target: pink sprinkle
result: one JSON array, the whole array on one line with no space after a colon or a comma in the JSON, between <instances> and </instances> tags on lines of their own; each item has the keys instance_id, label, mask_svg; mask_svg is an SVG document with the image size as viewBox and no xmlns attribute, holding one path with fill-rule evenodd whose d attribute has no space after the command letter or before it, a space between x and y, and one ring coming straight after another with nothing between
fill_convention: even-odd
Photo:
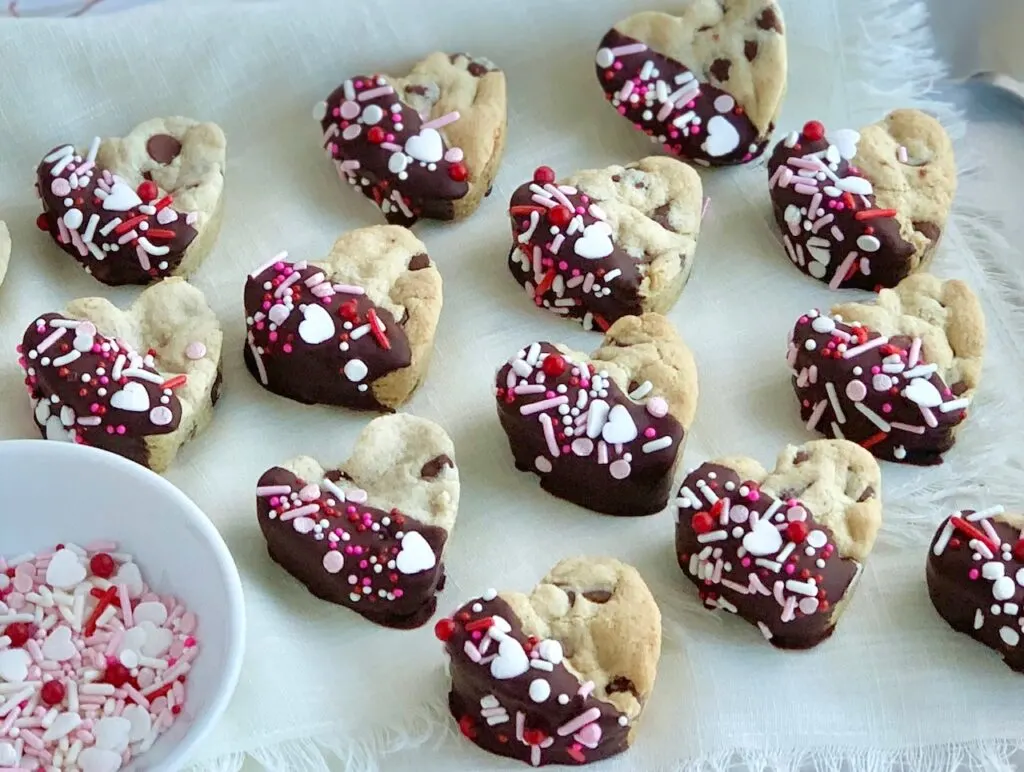
<instances>
[{"instance_id":1,"label":"pink sprinkle","mask_svg":"<svg viewBox=\"0 0 1024 772\"><path fill-rule=\"evenodd\" d=\"M744 567L749 567L751 564L751 559L748 557L744 557L741 561L741 565Z\"/></svg>"},{"instance_id":2,"label":"pink sprinkle","mask_svg":"<svg viewBox=\"0 0 1024 772\"><path fill-rule=\"evenodd\" d=\"M482 634L481 632L477 630L478 631L473 631L471 635L472 639L476 641L480 640L482 638Z\"/></svg>"},{"instance_id":3,"label":"pink sprinkle","mask_svg":"<svg viewBox=\"0 0 1024 772\"><path fill-rule=\"evenodd\" d=\"M753 488L750 492L747 498L751 501L758 501L760 497L759 490Z\"/></svg>"},{"instance_id":4,"label":"pink sprinkle","mask_svg":"<svg viewBox=\"0 0 1024 772\"><path fill-rule=\"evenodd\" d=\"M292 353L292 348L291 344L284 344L282 348L285 353Z\"/></svg>"},{"instance_id":5,"label":"pink sprinkle","mask_svg":"<svg viewBox=\"0 0 1024 772\"><path fill-rule=\"evenodd\" d=\"M877 374L881 373L881 367L879 366L873 366L872 369L872 374Z\"/></svg>"},{"instance_id":6,"label":"pink sprinkle","mask_svg":"<svg viewBox=\"0 0 1024 772\"><path fill-rule=\"evenodd\" d=\"M404 591L399 588L394 590L394 593L393 593L396 598L400 598L404 595Z\"/></svg>"},{"instance_id":7,"label":"pink sprinkle","mask_svg":"<svg viewBox=\"0 0 1024 772\"><path fill-rule=\"evenodd\" d=\"M786 563L785 569L784 569L787 574L792 575L795 571L795 565L791 563L787 564Z\"/></svg>"},{"instance_id":8,"label":"pink sprinkle","mask_svg":"<svg viewBox=\"0 0 1024 772\"><path fill-rule=\"evenodd\" d=\"M657 434L656 430L652 427L648 427L644 432L644 436L648 438L653 438Z\"/></svg>"},{"instance_id":9,"label":"pink sprinkle","mask_svg":"<svg viewBox=\"0 0 1024 772\"><path fill-rule=\"evenodd\" d=\"M882 405L882 409L883 413L891 413L893 409L893 407L890 403L886 403Z\"/></svg>"},{"instance_id":10,"label":"pink sprinkle","mask_svg":"<svg viewBox=\"0 0 1024 772\"><path fill-rule=\"evenodd\" d=\"M617 61L613 65L613 69L617 70L621 70L623 69L623 65L622 63Z\"/></svg>"},{"instance_id":11,"label":"pink sprinkle","mask_svg":"<svg viewBox=\"0 0 1024 772\"><path fill-rule=\"evenodd\" d=\"M979 575L979 571L975 568L971 568L968 574L970 580L976 580Z\"/></svg>"}]
</instances>

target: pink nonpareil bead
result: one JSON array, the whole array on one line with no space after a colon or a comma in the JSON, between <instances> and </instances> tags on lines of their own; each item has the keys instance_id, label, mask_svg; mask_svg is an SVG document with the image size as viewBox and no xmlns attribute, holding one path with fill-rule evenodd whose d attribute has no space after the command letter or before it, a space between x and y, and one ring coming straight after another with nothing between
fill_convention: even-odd
<instances>
[{"instance_id":1,"label":"pink nonpareil bead","mask_svg":"<svg viewBox=\"0 0 1024 772\"><path fill-rule=\"evenodd\" d=\"M101 385L108 385L110 382L109 378L106 376L101 376L100 381Z\"/></svg>"},{"instance_id":2,"label":"pink nonpareil bead","mask_svg":"<svg viewBox=\"0 0 1024 772\"><path fill-rule=\"evenodd\" d=\"M270 332L268 337L271 342L276 342L278 339L278 334L275 330L275 332Z\"/></svg>"},{"instance_id":3,"label":"pink nonpareil bead","mask_svg":"<svg viewBox=\"0 0 1024 772\"><path fill-rule=\"evenodd\" d=\"M477 630L472 632L471 636L474 641L478 641L482 638L482 634L481 632Z\"/></svg>"},{"instance_id":4,"label":"pink nonpareil bead","mask_svg":"<svg viewBox=\"0 0 1024 772\"><path fill-rule=\"evenodd\" d=\"M576 210L575 210L577 214L582 215L586 214L586 209L582 206L576 207Z\"/></svg>"},{"instance_id":5,"label":"pink nonpareil bead","mask_svg":"<svg viewBox=\"0 0 1024 772\"><path fill-rule=\"evenodd\" d=\"M280 498L276 496L270 497L269 503L272 508L276 508L280 503Z\"/></svg>"},{"instance_id":6,"label":"pink nonpareil bead","mask_svg":"<svg viewBox=\"0 0 1024 772\"><path fill-rule=\"evenodd\" d=\"M873 366L872 369L872 374L877 374L881 373L881 367L879 366Z\"/></svg>"},{"instance_id":7,"label":"pink nonpareil bead","mask_svg":"<svg viewBox=\"0 0 1024 772\"><path fill-rule=\"evenodd\" d=\"M558 265L559 270L563 271L568 269L568 263L565 261L560 261Z\"/></svg>"},{"instance_id":8,"label":"pink nonpareil bead","mask_svg":"<svg viewBox=\"0 0 1024 772\"><path fill-rule=\"evenodd\" d=\"M292 353L293 349L291 345L289 344L285 344L283 345L282 350L286 353Z\"/></svg>"},{"instance_id":9,"label":"pink nonpareil bead","mask_svg":"<svg viewBox=\"0 0 1024 772\"><path fill-rule=\"evenodd\" d=\"M547 399L551 399L556 397L556 392L552 390L549 390L545 392L545 396Z\"/></svg>"},{"instance_id":10,"label":"pink nonpareil bead","mask_svg":"<svg viewBox=\"0 0 1024 772\"><path fill-rule=\"evenodd\" d=\"M567 445L563 445L562 448L562 453L565 454L569 454L571 451L571 446Z\"/></svg>"},{"instance_id":11,"label":"pink nonpareil bead","mask_svg":"<svg viewBox=\"0 0 1024 772\"><path fill-rule=\"evenodd\" d=\"M626 113L626 108L624 105L620 105L617 109L617 112L621 115L625 115Z\"/></svg>"},{"instance_id":12,"label":"pink nonpareil bead","mask_svg":"<svg viewBox=\"0 0 1024 772\"><path fill-rule=\"evenodd\" d=\"M396 598L400 598L404 595L404 591L399 588L394 590L394 593L393 593Z\"/></svg>"},{"instance_id":13,"label":"pink nonpareil bead","mask_svg":"<svg viewBox=\"0 0 1024 772\"><path fill-rule=\"evenodd\" d=\"M657 434L656 430L652 427L648 427L644 432L644 436L648 438L653 438Z\"/></svg>"},{"instance_id":14,"label":"pink nonpareil bead","mask_svg":"<svg viewBox=\"0 0 1024 772\"><path fill-rule=\"evenodd\" d=\"M368 586L371 584L371 580L368 576L361 581L363 586ZM361 569L366 567L365 561L361 561L360 565Z\"/></svg>"},{"instance_id":15,"label":"pink nonpareil bead","mask_svg":"<svg viewBox=\"0 0 1024 772\"><path fill-rule=\"evenodd\" d=\"M691 135L696 135L700 133L700 127L698 126L691 126L689 130Z\"/></svg>"},{"instance_id":16,"label":"pink nonpareil bead","mask_svg":"<svg viewBox=\"0 0 1024 772\"><path fill-rule=\"evenodd\" d=\"M751 501L758 501L760 498L760 492L756 489L752 489L749 493L747 498Z\"/></svg>"},{"instance_id":17,"label":"pink nonpareil bead","mask_svg":"<svg viewBox=\"0 0 1024 772\"><path fill-rule=\"evenodd\" d=\"M979 575L978 569L973 568L968 571L968 576L970 580L977 580Z\"/></svg>"},{"instance_id":18,"label":"pink nonpareil bead","mask_svg":"<svg viewBox=\"0 0 1024 772\"><path fill-rule=\"evenodd\" d=\"M891 413L893 409L893 407L890 403L886 403L882 405L882 409L883 413Z\"/></svg>"},{"instance_id":19,"label":"pink nonpareil bead","mask_svg":"<svg viewBox=\"0 0 1024 772\"><path fill-rule=\"evenodd\" d=\"M749 557L744 557L741 561L741 565L746 568L750 566L752 561Z\"/></svg>"},{"instance_id":20,"label":"pink nonpareil bead","mask_svg":"<svg viewBox=\"0 0 1024 772\"><path fill-rule=\"evenodd\" d=\"M613 69L619 71L623 70L623 66L622 62L615 61L613 65Z\"/></svg>"},{"instance_id":21,"label":"pink nonpareil bead","mask_svg":"<svg viewBox=\"0 0 1024 772\"><path fill-rule=\"evenodd\" d=\"M795 571L795 565L791 564L786 564L785 568L784 569L787 575L792 575Z\"/></svg>"}]
</instances>

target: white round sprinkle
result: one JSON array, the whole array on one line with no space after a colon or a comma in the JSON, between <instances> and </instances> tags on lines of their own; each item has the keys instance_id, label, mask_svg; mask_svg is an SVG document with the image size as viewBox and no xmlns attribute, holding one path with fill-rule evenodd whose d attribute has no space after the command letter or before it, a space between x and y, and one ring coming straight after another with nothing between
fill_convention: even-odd
<instances>
[{"instance_id":1,"label":"white round sprinkle","mask_svg":"<svg viewBox=\"0 0 1024 772\"><path fill-rule=\"evenodd\" d=\"M538 678L532 681L529 687L529 693L530 697L534 702L541 703L545 701L550 697L551 689L549 684L546 680Z\"/></svg>"}]
</instances>

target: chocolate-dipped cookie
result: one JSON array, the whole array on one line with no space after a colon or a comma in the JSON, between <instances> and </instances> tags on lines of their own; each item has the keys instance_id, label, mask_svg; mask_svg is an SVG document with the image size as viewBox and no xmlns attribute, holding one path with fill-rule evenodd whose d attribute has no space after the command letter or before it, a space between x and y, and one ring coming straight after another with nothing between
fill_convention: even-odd
<instances>
[{"instance_id":1,"label":"chocolate-dipped cookie","mask_svg":"<svg viewBox=\"0 0 1024 772\"><path fill-rule=\"evenodd\" d=\"M196 270L215 242L221 222L226 141L220 126L180 117L151 119L137 126L124 138L94 139L88 150L78 150L70 144L58 146L47 153L37 168L36 190L44 208L36 224L98 280L109 285L144 285L172 276L187 277Z\"/></svg>"},{"instance_id":2,"label":"chocolate-dipped cookie","mask_svg":"<svg viewBox=\"0 0 1024 772\"><path fill-rule=\"evenodd\" d=\"M879 458L919 465L941 464L942 454L951 448L979 382L985 343L985 324L980 304L967 285L959 281L942 281L927 273L909 277L894 289L882 291L874 304L849 303L834 306L831 316L813 310L799 318L789 340L788 356L802 417L808 429L861 444Z\"/></svg>"},{"instance_id":3,"label":"chocolate-dipped cookie","mask_svg":"<svg viewBox=\"0 0 1024 772\"><path fill-rule=\"evenodd\" d=\"M324 261L291 263L284 252L250 274L245 285L244 300L248 333L244 353L247 368L265 389L306 404L328 404L368 410L392 410L406 401L426 376L442 302L442 278L418 238L401 226L374 226L350 232L338 239Z\"/></svg>"},{"instance_id":4,"label":"chocolate-dipped cookie","mask_svg":"<svg viewBox=\"0 0 1024 772\"><path fill-rule=\"evenodd\" d=\"M855 288L874 290L891 287L928 264L948 217L957 182L952 143L941 125L933 117L916 110L898 110L858 132L846 129L828 132L820 122L812 121L777 144L768 163L769 189L787 256L800 270L836 289Z\"/></svg>"},{"instance_id":5,"label":"chocolate-dipped cookie","mask_svg":"<svg viewBox=\"0 0 1024 772\"><path fill-rule=\"evenodd\" d=\"M201 292L183 280L174 277L146 289L126 312L99 297L74 300L63 312L42 314L29 325L18 348L36 423L45 439L69 441L114 452L161 473L168 467L181 446L208 425L220 390L222 335L220 324Z\"/></svg>"},{"instance_id":6,"label":"chocolate-dipped cookie","mask_svg":"<svg viewBox=\"0 0 1024 772\"><path fill-rule=\"evenodd\" d=\"M430 421L406 414L399 414L373 419L358 437L349 459L329 470L310 457L300 457L266 471L259 480L256 492L258 520L272 559L322 600L346 606L379 625L403 629L421 626L432 616L445 581L443 554L457 515L461 485L452 442L442 428Z\"/></svg>"},{"instance_id":7,"label":"chocolate-dipped cookie","mask_svg":"<svg viewBox=\"0 0 1024 772\"><path fill-rule=\"evenodd\" d=\"M753 459L734 457L704 464L686 476L677 499L676 549L678 561L685 575L697 586L706 607L730 612L757 626L770 644L783 649L807 649L828 638L846 607L881 524L880 469L872 456L854 443L840 440L816 440L799 447L789 446L780 455L770 474Z\"/></svg>"},{"instance_id":8,"label":"chocolate-dipped cookie","mask_svg":"<svg viewBox=\"0 0 1024 772\"><path fill-rule=\"evenodd\" d=\"M489 590L434 626L436 635L444 644L451 680L449 707L463 735L484 750L539 766L551 764L582 765L623 753L634 741L640 715L653 687L661 646L661 613L637 570L612 558L575 557L560 561L530 594Z\"/></svg>"},{"instance_id":9,"label":"chocolate-dipped cookie","mask_svg":"<svg viewBox=\"0 0 1024 772\"><path fill-rule=\"evenodd\" d=\"M929 595L936 610L953 629L969 636L1000 653L1008 666L1018 672L1024 672L1024 614L1021 609L1024 604L1024 515L1006 513L1001 505L981 510L962 510L946 518L935 533L927 558L926 573Z\"/></svg>"},{"instance_id":10,"label":"chocolate-dipped cookie","mask_svg":"<svg viewBox=\"0 0 1024 772\"><path fill-rule=\"evenodd\" d=\"M642 11L617 24L603 37L596 57L597 77L612 107L668 152L705 166L746 163L763 153L774 127L786 88L787 56L782 14L775 0L693 0L673 14Z\"/></svg>"},{"instance_id":11,"label":"chocolate-dipped cookie","mask_svg":"<svg viewBox=\"0 0 1024 772\"><path fill-rule=\"evenodd\" d=\"M581 172L558 184L550 167L537 168L532 182L524 184L512 196L510 210L514 244L508 263L513 275L537 306L567 318L580 320L585 328L605 330L620 317L648 312L666 313L679 297L690 275L701 220L702 190L700 178L690 166L670 158L650 157L634 164Z\"/></svg>"},{"instance_id":12,"label":"chocolate-dipped cookie","mask_svg":"<svg viewBox=\"0 0 1024 772\"><path fill-rule=\"evenodd\" d=\"M314 118L322 124L324 149L336 165L340 178L359 190L380 208L389 223L410 226L421 218L441 220L463 219L473 213L490 189L504 151L506 127L506 83L504 73L490 61L462 53L450 54L437 52L415 65L409 74L399 77L381 75L359 76L348 79L314 109Z\"/></svg>"},{"instance_id":13,"label":"chocolate-dipped cookie","mask_svg":"<svg viewBox=\"0 0 1024 772\"><path fill-rule=\"evenodd\" d=\"M656 314L623 317L609 329L600 348L589 356L559 344L538 341L520 350L496 374L496 402L498 415L519 470L539 475L543 490L599 513L628 516L653 514L665 508L687 431L695 414L698 393L697 372L693 357L668 319Z\"/></svg>"}]
</instances>

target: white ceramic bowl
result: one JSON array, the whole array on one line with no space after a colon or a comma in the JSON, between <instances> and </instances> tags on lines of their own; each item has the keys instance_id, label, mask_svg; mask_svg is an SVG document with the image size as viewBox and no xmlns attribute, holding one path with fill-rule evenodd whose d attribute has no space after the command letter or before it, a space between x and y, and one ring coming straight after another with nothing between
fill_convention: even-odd
<instances>
[{"instance_id":1,"label":"white ceramic bowl","mask_svg":"<svg viewBox=\"0 0 1024 772\"><path fill-rule=\"evenodd\" d=\"M155 770L170 772L181 767L222 714L237 684L244 652L245 615L240 578L230 553L216 528L189 498L160 476L139 465L111 453L77 445L42 440L0 441L0 487L4 501L0 509L0 551L7 557L49 548L65 540L81 545L109 539L134 556L147 583L158 592L176 595L197 615L200 652L189 675L185 707L170 731L125 770Z\"/></svg>"}]
</instances>

